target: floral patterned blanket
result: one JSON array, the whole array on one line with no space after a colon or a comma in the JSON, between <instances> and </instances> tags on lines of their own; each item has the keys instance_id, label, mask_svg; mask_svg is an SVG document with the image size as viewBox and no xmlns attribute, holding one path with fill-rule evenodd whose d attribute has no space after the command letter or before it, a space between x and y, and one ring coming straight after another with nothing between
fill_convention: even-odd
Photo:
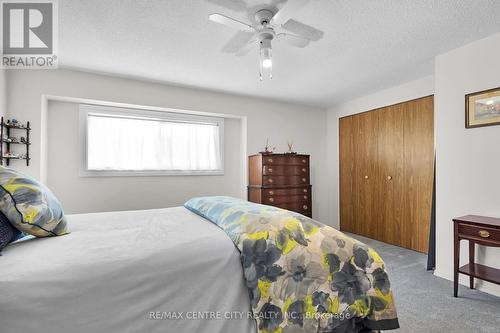
<instances>
[{"instance_id":1,"label":"floral patterned blanket","mask_svg":"<svg viewBox=\"0 0 500 333\"><path fill-rule=\"evenodd\" d=\"M185 204L186 208L219 226L232 240L240 252L244 276L254 314L258 324L258 331L263 333L328 332L369 332L373 330L386 330L399 328L399 324L388 277L384 263L376 252L362 243L345 235L333 228L299 214L273 207L251 203L230 197L201 197L191 199Z\"/></svg>"}]
</instances>

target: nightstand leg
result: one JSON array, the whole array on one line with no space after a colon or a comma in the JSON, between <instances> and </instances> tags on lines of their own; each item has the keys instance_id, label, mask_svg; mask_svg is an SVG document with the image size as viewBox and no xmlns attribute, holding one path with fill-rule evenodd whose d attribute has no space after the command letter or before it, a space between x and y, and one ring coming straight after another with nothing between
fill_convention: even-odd
<instances>
[{"instance_id":1,"label":"nightstand leg","mask_svg":"<svg viewBox=\"0 0 500 333\"><path fill-rule=\"evenodd\" d=\"M474 267L475 259L475 244L473 241L469 240L469 261L470 271L471 275L469 276L470 284L470 289L474 289L474 277L475 271Z\"/></svg>"},{"instance_id":2,"label":"nightstand leg","mask_svg":"<svg viewBox=\"0 0 500 333\"><path fill-rule=\"evenodd\" d=\"M458 297L458 277L459 263L460 245L460 241L458 237L458 227L457 223L454 223L454 297Z\"/></svg>"}]
</instances>

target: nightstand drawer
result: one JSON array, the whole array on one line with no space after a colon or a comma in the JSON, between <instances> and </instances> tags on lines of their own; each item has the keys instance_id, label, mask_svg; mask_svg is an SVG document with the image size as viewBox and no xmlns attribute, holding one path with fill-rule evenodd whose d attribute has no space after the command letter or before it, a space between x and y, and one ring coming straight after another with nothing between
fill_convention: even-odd
<instances>
[{"instance_id":1,"label":"nightstand drawer","mask_svg":"<svg viewBox=\"0 0 500 333\"><path fill-rule=\"evenodd\" d=\"M459 223L458 228L460 238L471 238L485 241L490 242L500 242L500 229L494 229L486 227L482 227L477 225L471 225L463 223Z\"/></svg>"}]
</instances>

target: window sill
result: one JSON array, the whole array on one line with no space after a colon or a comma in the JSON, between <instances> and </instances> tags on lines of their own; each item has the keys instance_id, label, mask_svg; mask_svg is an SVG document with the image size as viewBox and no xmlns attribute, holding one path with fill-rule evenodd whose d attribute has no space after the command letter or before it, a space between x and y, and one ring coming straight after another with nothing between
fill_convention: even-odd
<instances>
[{"instance_id":1,"label":"window sill","mask_svg":"<svg viewBox=\"0 0 500 333\"><path fill-rule=\"evenodd\" d=\"M82 170L79 175L82 177L146 177L150 176L154 177L163 176L220 176L224 175L224 170L215 170L211 171L207 170L195 171L185 171L181 170L163 171L159 170L155 171L135 171L103 170Z\"/></svg>"}]
</instances>

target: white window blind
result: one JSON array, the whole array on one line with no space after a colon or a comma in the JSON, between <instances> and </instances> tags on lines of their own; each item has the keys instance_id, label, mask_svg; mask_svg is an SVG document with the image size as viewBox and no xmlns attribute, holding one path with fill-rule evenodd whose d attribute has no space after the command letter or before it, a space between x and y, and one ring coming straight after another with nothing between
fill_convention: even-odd
<instances>
[{"instance_id":1,"label":"white window blind","mask_svg":"<svg viewBox=\"0 0 500 333\"><path fill-rule=\"evenodd\" d=\"M130 174L209 174L221 174L223 170L223 156L222 152L223 118L193 116L191 115L123 109L82 105L80 109L85 126L85 155L85 171L91 174L111 175Z\"/></svg>"}]
</instances>

